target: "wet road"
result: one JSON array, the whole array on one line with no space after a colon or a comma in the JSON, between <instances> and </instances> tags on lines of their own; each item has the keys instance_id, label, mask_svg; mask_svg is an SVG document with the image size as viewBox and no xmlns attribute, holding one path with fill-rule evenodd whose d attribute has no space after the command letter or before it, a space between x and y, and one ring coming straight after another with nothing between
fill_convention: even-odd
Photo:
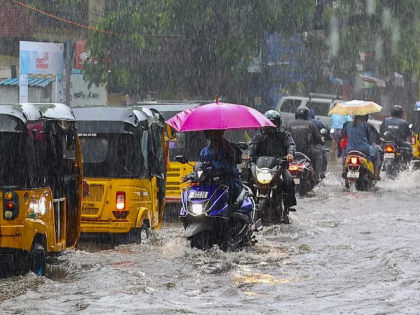
<instances>
[{"instance_id":1,"label":"wet road","mask_svg":"<svg viewBox=\"0 0 420 315\"><path fill-rule=\"evenodd\" d=\"M254 247L240 252L226 253L214 249L206 253L190 248L182 237L182 227L178 224L166 224L141 245L130 244L114 247L86 244L59 257L58 262L48 266L47 276L38 278L32 274L0 281L0 314L7 314L256 314L420 314L420 208L419 203L420 173L405 174L395 181L383 179L372 193L348 192L342 186L337 167L332 167L326 178L310 197L298 200L298 211L291 214L292 224L266 228L257 236L258 242Z\"/></svg>"}]
</instances>

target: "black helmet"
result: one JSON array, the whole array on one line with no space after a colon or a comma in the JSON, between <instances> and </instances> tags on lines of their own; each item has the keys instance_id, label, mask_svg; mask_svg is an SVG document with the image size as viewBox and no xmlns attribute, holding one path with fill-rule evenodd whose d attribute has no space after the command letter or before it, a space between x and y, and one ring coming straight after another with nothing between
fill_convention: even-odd
<instances>
[{"instance_id":1,"label":"black helmet","mask_svg":"<svg viewBox=\"0 0 420 315\"><path fill-rule=\"evenodd\" d=\"M399 105L394 105L392 110L391 112L391 116L393 117L402 118L404 111L403 107Z\"/></svg>"},{"instance_id":2,"label":"black helmet","mask_svg":"<svg viewBox=\"0 0 420 315\"><path fill-rule=\"evenodd\" d=\"M279 128L281 127L282 123L282 118L280 114L275 110L268 110L264 115Z\"/></svg>"},{"instance_id":3,"label":"black helmet","mask_svg":"<svg viewBox=\"0 0 420 315\"><path fill-rule=\"evenodd\" d=\"M308 107L304 106L299 106L296 111L295 114L295 119L301 118L300 119L308 120L309 118L309 112L310 112Z\"/></svg>"}]
</instances>

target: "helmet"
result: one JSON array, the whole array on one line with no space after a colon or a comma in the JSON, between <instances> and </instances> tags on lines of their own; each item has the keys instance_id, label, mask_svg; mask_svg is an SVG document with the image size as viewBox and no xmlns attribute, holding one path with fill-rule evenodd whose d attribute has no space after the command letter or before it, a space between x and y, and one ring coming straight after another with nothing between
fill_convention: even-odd
<instances>
[{"instance_id":1,"label":"helmet","mask_svg":"<svg viewBox=\"0 0 420 315\"><path fill-rule=\"evenodd\" d=\"M393 117L402 118L404 111L403 107L399 105L394 105L394 106L391 112L391 116Z\"/></svg>"},{"instance_id":2,"label":"helmet","mask_svg":"<svg viewBox=\"0 0 420 315\"><path fill-rule=\"evenodd\" d=\"M309 118L309 108L305 106L299 106L296 111L295 114L295 119L301 119L308 120Z\"/></svg>"},{"instance_id":3,"label":"helmet","mask_svg":"<svg viewBox=\"0 0 420 315\"><path fill-rule=\"evenodd\" d=\"M279 128L281 127L282 123L282 118L280 114L275 110L268 110L264 115Z\"/></svg>"}]
</instances>

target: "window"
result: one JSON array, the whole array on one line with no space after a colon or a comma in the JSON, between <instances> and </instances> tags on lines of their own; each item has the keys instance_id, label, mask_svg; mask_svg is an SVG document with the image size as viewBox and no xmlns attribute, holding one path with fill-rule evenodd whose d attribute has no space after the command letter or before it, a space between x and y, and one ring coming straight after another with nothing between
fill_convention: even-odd
<instances>
[{"instance_id":1,"label":"window","mask_svg":"<svg viewBox=\"0 0 420 315\"><path fill-rule=\"evenodd\" d=\"M302 101L300 100L298 100L288 99L284 101L280 109L281 112L294 113L295 113L296 109L300 106Z\"/></svg>"},{"instance_id":2,"label":"window","mask_svg":"<svg viewBox=\"0 0 420 315\"><path fill-rule=\"evenodd\" d=\"M328 113L330 109L330 103L328 102L308 102L307 105L307 107L314 110L316 116L328 116Z\"/></svg>"}]
</instances>

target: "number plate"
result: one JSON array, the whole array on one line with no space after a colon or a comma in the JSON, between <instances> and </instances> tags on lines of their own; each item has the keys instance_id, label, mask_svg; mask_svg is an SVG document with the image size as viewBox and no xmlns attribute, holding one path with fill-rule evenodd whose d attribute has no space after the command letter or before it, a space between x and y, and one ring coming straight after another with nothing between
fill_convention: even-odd
<instances>
[{"instance_id":1,"label":"number plate","mask_svg":"<svg viewBox=\"0 0 420 315\"><path fill-rule=\"evenodd\" d=\"M395 157L395 153L385 153L384 156L385 159L394 159Z\"/></svg>"},{"instance_id":2,"label":"number plate","mask_svg":"<svg viewBox=\"0 0 420 315\"><path fill-rule=\"evenodd\" d=\"M359 178L359 172L357 171L348 171L347 176L347 178Z\"/></svg>"},{"instance_id":3,"label":"number plate","mask_svg":"<svg viewBox=\"0 0 420 315\"><path fill-rule=\"evenodd\" d=\"M296 184L300 184L300 178L293 178L294 183Z\"/></svg>"},{"instance_id":4,"label":"number plate","mask_svg":"<svg viewBox=\"0 0 420 315\"><path fill-rule=\"evenodd\" d=\"M208 194L208 192L204 191L191 191L189 194L189 199L203 199L207 198Z\"/></svg>"}]
</instances>

